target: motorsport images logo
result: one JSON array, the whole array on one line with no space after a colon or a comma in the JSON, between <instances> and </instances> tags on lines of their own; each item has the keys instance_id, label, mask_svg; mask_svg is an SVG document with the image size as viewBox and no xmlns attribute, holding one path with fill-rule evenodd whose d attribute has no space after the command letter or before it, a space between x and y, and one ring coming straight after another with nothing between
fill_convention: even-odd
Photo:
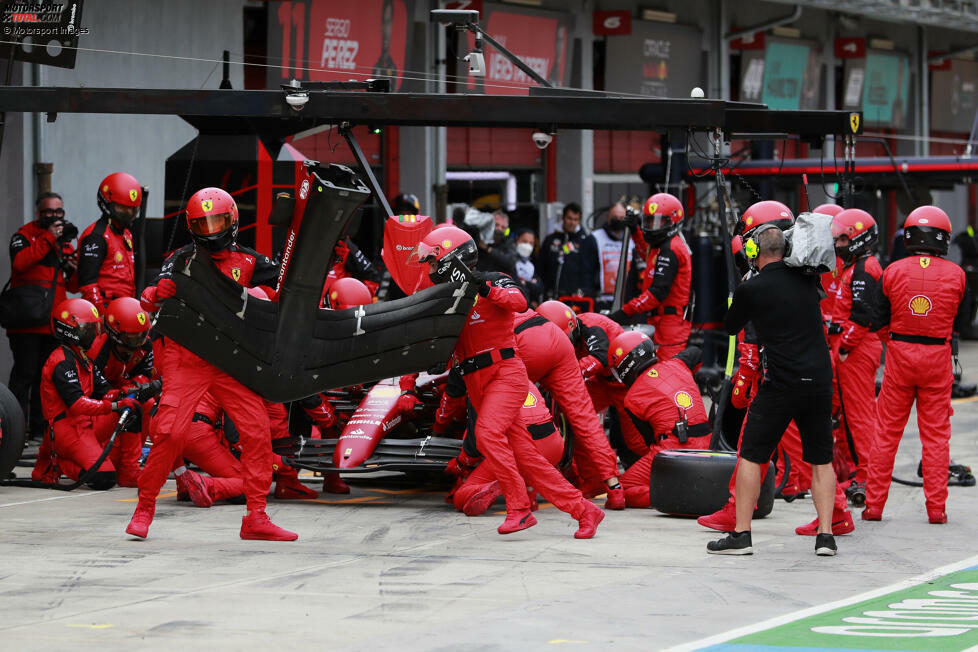
<instances>
[{"instance_id":1,"label":"motorsport images logo","mask_svg":"<svg viewBox=\"0 0 978 652\"><path fill-rule=\"evenodd\" d=\"M20 38L40 36L66 36L71 37L88 34L90 29L78 27L76 23L76 14L79 10L79 2L61 3L25 0L10 2L4 8L0 21L3 25L3 35ZM63 20L65 11L71 11L67 21Z\"/></svg>"}]
</instances>

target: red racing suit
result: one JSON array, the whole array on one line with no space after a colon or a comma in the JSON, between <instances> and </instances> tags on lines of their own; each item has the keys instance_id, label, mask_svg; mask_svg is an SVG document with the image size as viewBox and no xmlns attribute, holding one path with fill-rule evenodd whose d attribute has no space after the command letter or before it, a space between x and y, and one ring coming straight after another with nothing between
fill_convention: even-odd
<instances>
[{"instance_id":1,"label":"red racing suit","mask_svg":"<svg viewBox=\"0 0 978 652\"><path fill-rule=\"evenodd\" d=\"M509 512L528 510L530 506L525 484L530 484L555 506L579 519L586 509L586 503L581 494L535 448L531 435L518 419L520 407L527 401L529 380L523 363L516 355L513 328L513 314L527 310L527 301L517 283L503 273L489 273L483 275L490 287L487 297L480 296L471 310L456 345L453 358L463 378L468 396L476 413L475 435L478 447L485 457L490 470L499 483Z\"/></svg>"},{"instance_id":2,"label":"red racing suit","mask_svg":"<svg viewBox=\"0 0 978 652\"><path fill-rule=\"evenodd\" d=\"M691 370L700 360L687 360L681 353L671 359L658 362L642 373L628 389L625 401L626 410L647 441L647 452L625 472L621 479L627 507L650 507L649 486L653 459L660 450L681 448L709 449L712 432L697 384ZM687 423L686 440L681 442L677 424L683 421Z\"/></svg>"},{"instance_id":3,"label":"red racing suit","mask_svg":"<svg viewBox=\"0 0 978 652\"><path fill-rule=\"evenodd\" d=\"M647 445L639 432L626 414L624 402L627 391L625 385L614 379L608 367L609 361L608 351L611 341L625 331L620 325L603 315L596 313L583 313L577 316L580 322L580 337L575 348L595 412L600 413L612 406L617 410L625 447L632 453L632 457L639 457L647 451ZM624 461L630 456L622 450L618 450L619 456Z\"/></svg>"},{"instance_id":4,"label":"red racing suit","mask_svg":"<svg viewBox=\"0 0 978 652\"><path fill-rule=\"evenodd\" d=\"M112 388L92 362L69 347L61 346L50 355L42 370L41 399L44 416L51 425L51 452L56 464L63 474L74 480L97 461L118 420L111 408ZM139 439L128 438L115 443L109 456L96 471L101 472L117 472L118 481L121 486L134 486L138 475Z\"/></svg>"},{"instance_id":5,"label":"red racing suit","mask_svg":"<svg viewBox=\"0 0 978 652\"><path fill-rule=\"evenodd\" d=\"M246 500L248 511L264 510L272 476L269 418L261 398L236 380L169 338L164 338L156 344L156 363L163 377L163 390L152 428L153 450L140 477L139 498L141 503L153 504L171 469L174 461L184 449L194 413L201 397L208 391L232 417L239 429ZM243 286L264 285L275 286L278 270L270 259L250 249L234 244L229 249L209 254L219 270ZM194 251L194 245L187 245L173 254L164 262L159 279L167 279L181 271ZM143 292L143 302L155 303L155 284Z\"/></svg>"},{"instance_id":6,"label":"red racing suit","mask_svg":"<svg viewBox=\"0 0 978 652\"><path fill-rule=\"evenodd\" d=\"M77 274L79 289L83 298L89 301L102 312L111 300L122 297L135 297L135 282L133 240L130 231L126 228L119 232L107 216L103 216L85 229L79 239L79 258Z\"/></svg>"},{"instance_id":7,"label":"red racing suit","mask_svg":"<svg viewBox=\"0 0 978 652\"><path fill-rule=\"evenodd\" d=\"M61 248L53 234L38 225L37 220L23 225L11 239L9 249L12 270L10 282L11 288L23 285L34 285L50 288L55 282L55 291L52 306L52 313L57 306L66 299L66 290L76 290L73 278L69 288L64 273L59 269ZM11 330L8 333L31 333L52 334L50 321L43 325L32 328Z\"/></svg>"},{"instance_id":8,"label":"red racing suit","mask_svg":"<svg viewBox=\"0 0 978 652\"><path fill-rule=\"evenodd\" d=\"M632 235L637 252L646 259L646 275L641 284L641 293L622 307L625 314L634 315L649 312L648 323L656 327L652 338L657 347L657 355L660 360L665 360L685 349L692 323L686 317L691 299L692 261L691 251L681 233L674 235L658 248L650 248L638 230Z\"/></svg>"},{"instance_id":9,"label":"red racing suit","mask_svg":"<svg viewBox=\"0 0 978 652\"><path fill-rule=\"evenodd\" d=\"M869 332L872 316L872 305L882 273L882 269L877 258L866 254L843 268L838 278L832 316L832 323L829 329L836 380L835 401L841 404L841 414L844 422L841 426L856 467L855 482L865 483L869 456L876 434L876 375L882 352L882 343L877 335ZM838 355L843 352L849 353L846 361L841 361Z\"/></svg>"},{"instance_id":10,"label":"red racing suit","mask_svg":"<svg viewBox=\"0 0 978 652\"><path fill-rule=\"evenodd\" d=\"M528 386L527 396L518 413L518 419L521 426L531 434L532 442L538 452L549 464L556 466L560 461L563 451L563 440L553 422L552 417L539 391L531 382ZM481 463L452 494L452 501L457 510L462 511L467 501L486 485L496 480L489 464Z\"/></svg>"},{"instance_id":11,"label":"red racing suit","mask_svg":"<svg viewBox=\"0 0 978 652\"><path fill-rule=\"evenodd\" d=\"M571 425L574 435L574 460L585 486L592 486L603 491L606 487L604 481L618 475L616 455L609 444L603 428L593 408L573 345L561 329L531 309L514 317L514 329L519 355L525 365L530 382L541 384L556 400Z\"/></svg>"},{"instance_id":12,"label":"red racing suit","mask_svg":"<svg viewBox=\"0 0 978 652\"><path fill-rule=\"evenodd\" d=\"M376 268L355 244L348 237L338 241L334 249L333 265L329 269L324 285L320 301L320 307L326 307L326 296L333 283L339 279L347 277L352 277L362 281L374 297L380 285L380 275Z\"/></svg>"},{"instance_id":13,"label":"red racing suit","mask_svg":"<svg viewBox=\"0 0 978 652\"><path fill-rule=\"evenodd\" d=\"M889 265L884 271L876 294L874 329L889 325L889 338L881 392L877 399L878 428L868 467L866 507L882 512L888 495L896 453L913 405L916 399L918 429L922 447L923 486L927 511L942 513L946 504L949 455L951 396L953 372L950 340L956 324L968 319L964 313L965 274L958 265L939 257L912 255Z\"/></svg>"}]
</instances>

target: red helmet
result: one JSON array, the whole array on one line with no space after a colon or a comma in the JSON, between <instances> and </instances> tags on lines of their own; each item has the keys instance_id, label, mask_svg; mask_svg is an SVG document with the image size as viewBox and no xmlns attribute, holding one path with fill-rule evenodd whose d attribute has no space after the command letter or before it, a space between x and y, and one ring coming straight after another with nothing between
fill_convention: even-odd
<instances>
[{"instance_id":1,"label":"red helmet","mask_svg":"<svg viewBox=\"0 0 978 652\"><path fill-rule=\"evenodd\" d=\"M936 206L923 206L915 209L908 216L904 224L904 244L908 252L919 254L927 253L943 256L947 255L950 241L951 229L951 221L945 212Z\"/></svg>"},{"instance_id":2,"label":"red helmet","mask_svg":"<svg viewBox=\"0 0 978 652\"><path fill-rule=\"evenodd\" d=\"M765 224L771 224L784 231L793 225L794 218L789 208L781 202L768 200L754 203L742 214L737 226L737 231L745 238L744 245L747 246L747 240L755 229Z\"/></svg>"},{"instance_id":3,"label":"red helmet","mask_svg":"<svg viewBox=\"0 0 978 652\"><path fill-rule=\"evenodd\" d=\"M648 244L653 247L660 246L667 239L678 233L684 217L684 211L683 206L679 199L668 193L657 193L648 198L643 206L641 226L643 237Z\"/></svg>"},{"instance_id":4,"label":"red helmet","mask_svg":"<svg viewBox=\"0 0 978 652\"><path fill-rule=\"evenodd\" d=\"M734 258L735 265L741 274L746 274L749 270L749 262L744 251L744 245L742 235L735 235L731 240L731 248Z\"/></svg>"},{"instance_id":5,"label":"red helmet","mask_svg":"<svg viewBox=\"0 0 978 652\"><path fill-rule=\"evenodd\" d=\"M105 329L109 336L116 345L125 350L132 352L140 348L145 343L152 325L151 317L142 307L140 301L131 297L122 297L114 300L107 305L104 323Z\"/></svg>"},{"instance_id":6,"label":"red helmet","mask_svg":"<svg viewBox=\"0 0 978 652\"><path fill-rule=\"evenodd\" d=\"M83 350L90 348L101 331L102 320L95 306L86 300L78 298L72 298L64 301L59 304L52 315L52 328L55 335L63 344Z\"/></svg>"},{"instance_id":7,"label":"red helmet","mask_svg":"<svg viewBox=\"0 0 978 652\"><path fill-rule=\"evenodd\" d=\"M123 228L127 226L135 219L142 201L142 189L137 179L128 173L117 172L107 176L100 184L97 194L97 204L103 214L108 216L118 226Z\"/></svg>"},{"instance_id":8,"label":"red helmet","mask_svg":"<svg viewBox=\"0 0 978 652\"><path fill-rule=\"evenodd\" d=\"M452 226L443 226L429 232L417 246L415 250L409 258L411 262L428 263L431 267L429 277L433 283L451 282L451 261L458 260L470 269L474 268L478 260L477 246L472 237L460 228Z\"/></svg>"},{"instance_id":9,"label":"red helmet","mask_svg":"<svg viewBox=\"0 0 978 652\"><path fill-rule=\"evenodd\" d=\"M238 225L238 210L234 199L223 189L208 187L198 191L189 199L186 210L187 225L195 243L212 251L218 251L228 248L235 241Z\"/></svg>"},{"instance_id":10,"label":"red helmet","mask_svg":"<svg viewBox=\"0 0 978 652\"><path fill-rule=\"evenodd\" d=\"M609 365L615 378L626 385L631 385L645 369L657 362L654 343L649 337L638 331L626 331L615 337L609 347Z\"/></svg>"},{"instance_id":11,"label":"red helmet","mask_svg":"<svg viewBox=\"0 0 978 652\"><path fill-rule=\"evenodd\" d=\"M573 310L563 302L555 300L549 300L539 305L536 310L539 314L559 327L573 340L576 339L576 334L579 327L579 321Z\"/></svg>"},{"instance_id":12,"label":"red helmet","mask_svg":"<svg viewBox=\"0 0 978 652\"><path fill-rule=\"evenodd\" d=\"M829 204L822 204L816 207L812 212L827 215L834 217L844 210L842 206L835 204Z\"/></svg>"},{"instance_id":13,"label":"red helmet","mask_svg":"<svg viewBox=\"0 0 978 652\"><path fill-rule=\"evenodd\" d=\"M866 253L870 253L878 241L878 229L874 218L866 211L856 208L843 210L833 217L831 230L834 240L846 235L848 242L844 245L835 246L836 254L845 262L853 260Z\"/></svg>"},{"instance_id":14,"label":"red helmet","mask_svg":"<svg viewBox=\"0 0 978 652\"><path fill-rule=\"evenodd\" d=\"M334 310L343 310L372 303L373 298L370 291L364 283L352 277L344 277L335 281L331 286L327 296L329 307Z\"/></svg>"}]
</instances>

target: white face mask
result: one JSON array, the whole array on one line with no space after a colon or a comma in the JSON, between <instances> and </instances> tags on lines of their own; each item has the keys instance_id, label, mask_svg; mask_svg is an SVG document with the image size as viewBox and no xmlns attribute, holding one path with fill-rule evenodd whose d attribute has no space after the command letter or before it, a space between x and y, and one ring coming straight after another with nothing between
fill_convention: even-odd
<instances>
[{"instance_id":1,"label":"white face mask","mask_svg":"<svg viewBox=\"0 0 978 652\"><path fill-rule=\"evenodd\" d=\"M517 254L524 258L528 258L532 255L534 247L532 243L521 242L516 245Z\"/></svg>"}]
</instances>

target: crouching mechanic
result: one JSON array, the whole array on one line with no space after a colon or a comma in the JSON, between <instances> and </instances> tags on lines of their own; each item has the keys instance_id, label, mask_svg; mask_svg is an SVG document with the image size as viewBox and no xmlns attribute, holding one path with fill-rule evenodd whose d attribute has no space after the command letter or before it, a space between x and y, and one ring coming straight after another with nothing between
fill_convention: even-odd
<instances>
[{"instance_id":1,"label":"crouching mechanic","mask_svg":"<svg viewBox=\"0 0 978 652\"><path fill-rule=\"evenodd\" d=\"M96 308L88 301L81 299L69 299L59 304L52 317L52 329L62 345L50 355L42 370L41 395L43 415L51 425L51 450L55 465L65 476L77 481L82 473L92 468L100 456L118 421L116 413L128 409L139 412L141 406L135 399L123 397L111 387L86 353L100 333L102 321ZM114 445L110 455L98 468L88 484L94 489L103 490L113 487L118 479L117 468L131 469L131 465L121 463L125 454L138 461L139 449L134 449Z\"/></svg>"},{"instance_id":2,"label":"crouching mechanic","mask_svg":"<svg viewBox=\"0 0 978 652\"><path fill-rule=\"evenodd\" d=\"M968 321L964 271L956 264L946 259L951 232L951 223L945 212L934 206L922 206L911 212L904 224L904 245L911 255L889 265L883 272L874 303L873 329L890 326L882 387L877 400L878 429L868 466L865 509L862 514L862 520L879 521L887 499L895 458L911 409L916 401L918 426L922 448L922 469L926 511L931 524L947 523L946 504L949 457L951 394L953 379L952 356L956 353L957 333Z\"/></svg>"},{"instance_id":3,"label":"crouching mechanic","mask_svg":"<svg viewBox=\"0 0 978 652\"><path fill-rule=\"evenodd\" d=\"M272 478L270 431L269 420L262 399L239 382L171 339L164 337L158 345L156 363L162 374L163 388L152 429L153 450L140 477L138 503L126 533L145 539L155 511L156 498L185 442L199 398L209 391L232 417L239 430L247 510L240 531L241 539L294 540L299 536L273 524L265 513L266 499ZM238 221L238 210L233 198L226 192L217 188L204 188L189 199L186 211L188 227L194 242L178 250L165 261L157 283L146 288L142 295L143 306L149 311L157 311L164 300L177 295L172 275L181 272L193 255L209 255L217 269L245 287L253 285L274 285L278 269L268 258L235 243Z\"/></svg>"},{"instance_id":4,"label":"crouching mechanic","mask_svg":"<svg viewBox=\"0 0 978 652\"><path fill-rule=\"evenodd\" d=\"M527 310L527 301L517 283L504 274L471 272L477 261L477 247L471 236L456 227L441 227L430 232L417 247L414 258L430 267L429 277L435 283L449 283L453 272L467 274L478 289L479 297L471 310L457 342L453 358L463 377L467 392L476 414L475 434L481 450L506 499L507 517L497 532L507 534L536 525L526 489L527 482L558 508L572 515L580 523L575 538L592 538L605 513L585 498L534 448L531 435L518 420L518 412L526 399L529 382L524 365L516 354L513 327L513 314Z\"/></svg>"},{"instance_id":5,"label":"crouching mechanic","mask_svg":"<svg viewBox=\"0 0 978 652\"><path fill-rule=\"evenodd\" d=\"M635 315L648 313L648 323L656 327L653 337L660 359L665 360L685 349L691 329L691 323L687 316L691 299L692 253L681 232L684 213L682 203L675 197L667 193L657 193L644 203L640 229L633 232L636 251L646 259L646 275L641 284L642 293L608 316L618 323L626 323Z\"/></svg>"},{"instance_id":6,"label":"crouching mechanic","mask_svg":"<svg viewBox=\"0 0 978 652\"><path fill-rule=\"evenodd\" d=\"M613 372L628 389L625 399L625 407L629 416L647 441L649 452L629 467L621 479L628 507L650 507L649 482L654 456L661 450L681 448L709 449L712 430L692 370L700 363L701 351L695 347L688 348L665 361L658 361L653 341L639 331L628 331L618 336L611 344L610 363Z\"/></svg>"}]
</instances>

